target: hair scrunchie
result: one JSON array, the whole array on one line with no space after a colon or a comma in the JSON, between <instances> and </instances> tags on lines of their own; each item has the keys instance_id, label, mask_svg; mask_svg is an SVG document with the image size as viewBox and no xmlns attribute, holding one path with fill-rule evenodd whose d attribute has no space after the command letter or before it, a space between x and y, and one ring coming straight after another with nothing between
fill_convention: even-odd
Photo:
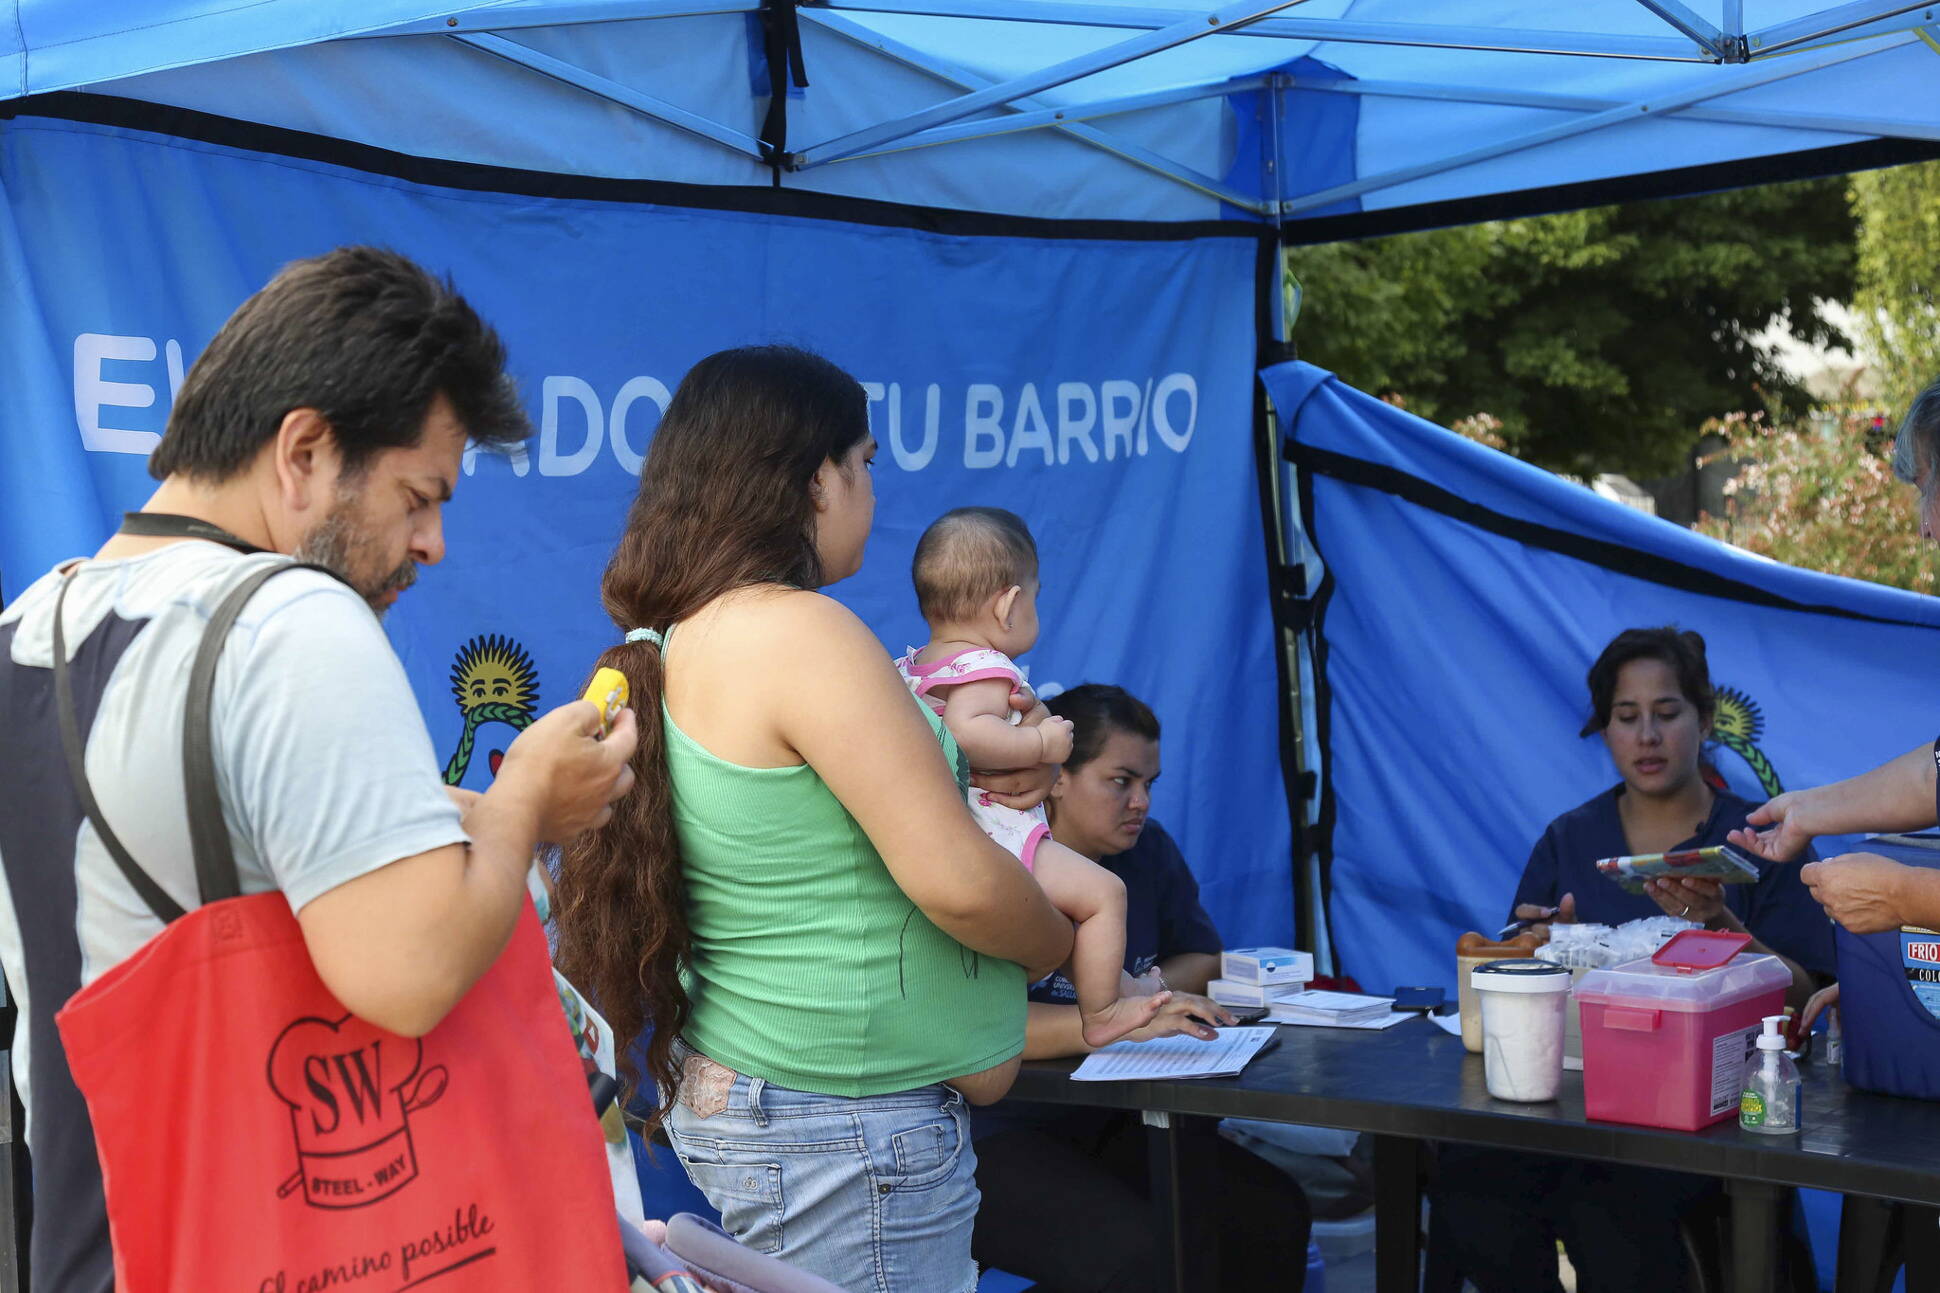
<instances>
[{"instance_id":1,"label":"hair scrunchie","mask_svg":"<svg viewBox=\"0 0 1940 1293\"><path fill-rule=\"evenodd\" d=\"M625 641L629 643L644 641L652 643L657 649L664 648L665 640L664 635L658 631L648 628L636 628L625 634Z\"/></svg>"}]
</instances>

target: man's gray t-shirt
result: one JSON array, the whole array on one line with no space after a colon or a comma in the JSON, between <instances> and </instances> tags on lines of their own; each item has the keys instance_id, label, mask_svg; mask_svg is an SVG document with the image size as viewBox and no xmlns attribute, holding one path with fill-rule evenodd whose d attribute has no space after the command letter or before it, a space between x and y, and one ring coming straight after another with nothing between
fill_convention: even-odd
<instances>
[{"instance_id":1,"label":"man's gray t-shirt","mask_svg":"<svg viewBox=\"0 0 1940 1293\"><path fill-rule=\"evenodd\" d=\"M433 747L400 663L368 605L349 587L316 571L292 571L270 580L253 596L232 630L218 669L212 705L214 761L244 894L280 890L298 912L315 897L394 861L465 840L458 809L444 790ZM50 1020L67 998L140 947L162 929L78 812L54 724L51 619L62 578L57 571L36 582L0 615L0 965L20 1009L11 1068L28 1113L27 1138L35 1163L37 1224L33 1244L33 1288L106 1292L112 1282L92 1139L65 1067ZM186 540L140 556L81 564L65 602L64 629L85 740L87 774L103 816L136 861L185 909L200 905L184 805L182 726L189 668L213 609L250 571L287 559L273 554L246 556L214 543Z\"/></svg>"}]
</instances>

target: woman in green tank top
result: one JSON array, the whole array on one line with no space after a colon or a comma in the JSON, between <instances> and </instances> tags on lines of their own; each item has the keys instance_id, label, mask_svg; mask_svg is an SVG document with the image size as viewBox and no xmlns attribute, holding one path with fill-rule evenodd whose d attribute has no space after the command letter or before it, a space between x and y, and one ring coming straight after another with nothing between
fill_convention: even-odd
<instances>
[{"instance_id":1,"label":"woman in green tank top","mask_svg":"<svg viewBox=\"0 0 1940 1293\"><path fill-rule=\"evenodd\" d=\"M976 1284L969 1242L978 1197L963 1102L996 1100L1008 1086L1023 1042L1024 982L1068 957L1071 931L1026 872L974 825L962 800L954 745L908 694L882 647L852 613L815 590L858 570L874 513L865 395L853 378L821 358L783 346L721 352L695 365L673 397L651 446L627 526L602 580L603 604L624 638L597 661L626 673L640 724L635 787L605 826L566 849L559 880L560 968L598 1001L622 1045L647 1034L645 1077L664 1093L659 1116L689 1173L739 1240L853 1289L966 1293Z\"/></svg>"}]
</instances>

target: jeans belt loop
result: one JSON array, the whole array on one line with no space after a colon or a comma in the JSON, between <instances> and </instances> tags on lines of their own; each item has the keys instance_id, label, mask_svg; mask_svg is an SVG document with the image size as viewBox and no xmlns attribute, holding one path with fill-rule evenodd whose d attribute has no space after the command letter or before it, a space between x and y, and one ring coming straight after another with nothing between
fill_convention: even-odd
<instances>
[{"instance_id":1,"label":"jeans belt loop","mask_svg":"<svg viewBox=\"0 0 1940 1293\"><path fill-rule=\"evenodd\" d=\"M748 1077L747 1099L750 1113L757 1125L765 1128L769 1121L762 1107L762 1097L766 1084L763 1079L750 1075Z\"/></svg>"}]
</instances>

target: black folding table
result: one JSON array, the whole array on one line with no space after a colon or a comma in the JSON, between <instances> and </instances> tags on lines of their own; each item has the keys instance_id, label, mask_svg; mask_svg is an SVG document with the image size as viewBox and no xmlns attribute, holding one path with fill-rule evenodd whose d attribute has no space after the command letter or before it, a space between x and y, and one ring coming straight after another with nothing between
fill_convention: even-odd
<instances>
[{"instance_id":1,"label":"black folding table","mask_svg":"<svg viewBox=\"0 0 1940 1293\"><path fill-rule=\"evenodd\" d=\"M1379 1293L1414 1293L1418 1286L1418 1234L1424 1141L1449 1141L1610 1161L1722 1177L1731 1199L1733 1293L1768 1293L1774 1284L1782 1188L1797 1185L1905 1205L1909 1291L1940 1288L1940 1104L1853 1092L1825 1064L1804 1064L1805 1131L1785 1138L1742 1132L1733 1120L1696 1134L1588 1121L1580 1074L1566 1072L1558 1101L1527 1105L1494 1100L1486 1091L1482 1060L1426 1019L1411 1019L1384 1031L1280 1027L1279 1043L1235 1078L1095 1083L1068 1080L1076 1060L1028 1062L1011 1093L1013 1099L1141 1111L1154 1127L1153 1191L1167 1237L1174 1285L1181 1293L1216 1287L1217 1242L1209 1213L1184 1186L1209 1164L1215 1120L1230 1117L1351 1129L1373 1135L1376 1182L1376 1274ZM1878 1255L1857 1242L1841 1246L1841 1289L1864 1289L1854 1276ZM1876 1221L1853 1232L1880 1233Z\"/></svg>"}]
</instances>

